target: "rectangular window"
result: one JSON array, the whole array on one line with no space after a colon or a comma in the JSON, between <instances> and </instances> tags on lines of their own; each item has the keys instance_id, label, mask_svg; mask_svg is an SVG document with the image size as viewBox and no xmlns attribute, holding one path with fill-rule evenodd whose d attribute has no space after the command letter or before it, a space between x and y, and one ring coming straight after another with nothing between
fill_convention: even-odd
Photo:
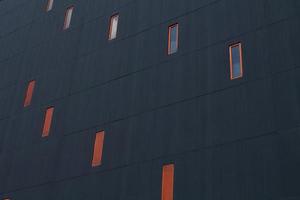
<instances>
[{"instance_id":1,"label":"rectangular window","mask_svg":"<svg viewBox=\"0 0 300 200\"><path fill-rule=\"evenodd\" d=\"M46 9L47 12L51 10L52 10L53 6L54 0L48 0L47 4Z\"/></svg>"},{"instance_id":2,"label":"rectangular window","mask_svg":"<svg viewBox=\"0 0 300 200\"><path fill-rule=\"evenodd\" d=\"M118 23L119 16L120 15L116 14L114 15L110 18L109 33L109 40L112 40L116 38L117 37Z\"/></svg>"},{"instance_id":3,"label":"rectangular window","mask_svg":"<svg viewBox=\"0 0 300 200\"><path fill-rule=\"evenodd\" d=\"M173 196L174 178L174 164L168 164L170 165L165 165L163 166L162 179L162 191L161 200L173 200Z\"/></svg>"},{"instance_id":4,"label":"rectangular window","mask_svg":"<svg viewBox=\"0 0 300 200\"><path fill-rule=\"evenodd\" d=\"M243 76L243 71L242 54L242 48L241 43L237 43L229 46L230 66L230 76L231 80L235 79L240 78Z\"/></svg>"},{"instance_id":5,"label":"rectangular window","mask_svg":"<svg viewBox=\"0 0 300 200\"><path fill-rule=\"evenodd\" d=\"M168 32L168 53L169 55L177 52L178 48L178 23L174 24L170 26L169 25Z\"/></svg>"},{"instance_id":6,"label":"rectangular window","mask_svg":"<svg viewBox=\"0 0 300 200\"><path fill-rule=\"evenodd\" d=\"M42 135L42 137L47 137L49 136L52 120L54 109L54 107L51 107L47 108L45 115L44 122L44 123Z\"/></svg>"},{"instance_id":7,"label":"rectangular window","mask_svg":"<svg viewBox=\"0 0 300 200\"><path fill-rule=\"evenodd\" d=\"M33 80L31 81L30 81L27 87L27 89L24 102L24 107L26 107L30 105L31 103L32 98L35 85L35 81Z\"/></svg>"},{"instance_id":8,"label":"rectangular window","mask_svg":"<svg viewBox=\"0 0 300 200\"><path fill-rule=\"evenodd\" d=\"M71 20L73 12L74 6L70 6L69 9L68 7L65 14L64 25L63 29L65 30L69 28L71 23Z\"/></svg>"},{"instance_id":9,"label":"rectangular window","mask_svg":"<svg viewBox=\"0 0 300 200\"><path fill-rule=\"evenodd\" d=\"M102 157L103 148L104 138L105 132L103 131L99 131L101 132L97 132L96 135L94 145L93 157L92 162L92 167L95 167L101 165Z\"/></svg>"}]
</instances>

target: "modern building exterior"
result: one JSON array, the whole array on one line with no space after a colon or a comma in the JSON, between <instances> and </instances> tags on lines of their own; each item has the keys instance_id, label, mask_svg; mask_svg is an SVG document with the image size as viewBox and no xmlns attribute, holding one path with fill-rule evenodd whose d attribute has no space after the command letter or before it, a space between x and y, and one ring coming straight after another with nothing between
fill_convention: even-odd
<instances>
[{"instance_id":1,"label":"modern building exterior","mask_svg":"<svg viewBox=\"0 0 300 200\"><path fill-rule=\"evenodd\" d=\"M300 200L300 0L293 0L0 0L0 199L14 200L165 200Z\"/></svg>"}]
</instances>

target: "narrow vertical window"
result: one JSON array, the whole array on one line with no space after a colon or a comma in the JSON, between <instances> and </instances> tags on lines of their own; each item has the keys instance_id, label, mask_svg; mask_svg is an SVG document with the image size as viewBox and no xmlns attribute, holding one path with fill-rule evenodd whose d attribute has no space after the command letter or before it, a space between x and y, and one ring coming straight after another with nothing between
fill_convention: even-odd
<instances>
[{"instance_id":1,"label":"narrow vertical window","mask_svg":"<svg viewBox=\"0 0 300 200\"><path fill-rule=\"evenodd\" d=\"M103 145L104 141L104 137L105 133L104 131L99 131L101 132L97 132L96 135L94 145L93 157L92 162L92 167L95 167L101 165L102 159Z\"/></svg>"},{"instance_id":2,"label":"narrow vertical window","mask_svg":"<svg viewBox=\"0 0 300 200\"><path fill-rule=\"evenodd\" d=\"M242 48L241 43L236 43L238 44L230 45L229 47L230 65L230 76L231 80L239 78L241 78L243 75L242 51Z\"/></svg>"},{"instance_id":3,"label":"narrow vertical window","mask_svg":"<svg viewBox=\"0 0 300 200\"><path fill-rule=\"evenodd\" d=\"M46 10L47 12L51 10L52 10L53 6L54 0L49 0L47 1Z\"/></svg>"},{"instance_id":4,"label":"narrow vertical window","mask_svg":"<svg viewBox=\"0 0 300 200\"><path fill-rule=\"evenodd\" d=\"M70 6L69 9L68 7L65 14L64 25L63 29L65 30L69 28L71 23L72 13L73 15L74 6Z\"/></svg>"},{"instance_id":5,"label":"narrow vertical window","mask_svg":"<svg viewBox=\"0 0 300 200\"><path fill-rule=\"evenodd\" d=\"M54 109L54 107L51 107L47 108L47 109L45 113L44 124L43 128L42 137L46 137L49 136L52 120Z\"/></svg>"},{"instance_id":6,"label":"narrow vertical window","mask_svg":"<svg viewBox=\"0 0 300 200\"><path fill-rule=\"evenodd\" d=\"M174 180L174 164L168 164L170 165L165 165L163 166L162 177L162 189L161 200L173 200L173 196Z\"/></svg>"},{"instance_id":7,"label":"narrow vertical window","mask_svg":"<svg viewBox=\"0 0 300 200\"><path fill-rule=\"evenodd\" d=\"M177 52L178 48L178 23L174 24L170 26L169 25L168 32L168 53L169 55Z\"/></svg>"},{"instance_id":8,"label":"narrow vertical window","mask_svg":"<svg viewBox=\"0 0 300 200\"><path fill-rule=\"evenodd\" d=\"M114 15L110 18L109 33L109 40L112 40L116 38L117 36L118 24L119 16L120 15L116 14Z\"/></svg>"},{"instance_id":9,"label":"narrow vertical window","mask_svg":"<svg viewBox=\"0 0 300 200\"><path fill-rule=\"evenodd\" d=\"M31 103L32 98L35 85L35 81L33 80L31 81L30 81L27 87L25 98L24 103L24 107L26 107L30 105Z\"/></svg>"}]
</instances>

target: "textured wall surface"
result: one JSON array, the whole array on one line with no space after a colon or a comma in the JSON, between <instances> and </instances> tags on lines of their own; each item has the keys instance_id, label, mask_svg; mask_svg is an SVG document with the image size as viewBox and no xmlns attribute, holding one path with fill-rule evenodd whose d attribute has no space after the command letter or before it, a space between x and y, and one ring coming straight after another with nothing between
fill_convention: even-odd
<instances>
[{"instance_id":1,"label":"textured wall surface","mask_svg":"<svg viewBox=\"0 0 300 200\"><path fill-rule=\"evenodd\" d=\"M0 5L0 197L21 200L79 200L88 199L111 200L160 200L162 169L163 164L175 163L174 189L174 200L296 200L300 198L300 0L54 0L53 10L45 12L46 0L1 0ZM238 41L243 43L244 77L230 81L228 45ZM100 130L105 130L105 139L101 166L92 168L91 164L95 133ZM171 56L167 55L168 25L179 22L179 51ZM50 136L46 138L41 137L45 108L55 106ZM116 12L120 15L117 40L107 41L107 33L110 16ZM36 83L31 105L24 108L23 103L28 81L35 79ZM62 31L65 9L71 5L75 6L70 29Z\"/></svg>"}]
</instances>

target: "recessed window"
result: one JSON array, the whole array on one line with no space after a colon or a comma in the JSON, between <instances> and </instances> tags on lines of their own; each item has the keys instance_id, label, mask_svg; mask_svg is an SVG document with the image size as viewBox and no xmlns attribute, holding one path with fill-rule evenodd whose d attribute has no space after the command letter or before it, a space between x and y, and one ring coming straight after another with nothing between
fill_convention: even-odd
<instances>
[{"instance_id":1,"label":"recessed window","mask_svg":"<svg viewBox=\"0 0 300 200\"><path fill-rule=\"evenodd\" d=\"M230 45L229 48L230 66L230 76L231 80L239 78L241 78L243 75L242 51L242 47L241 43L237 43L237 44Z\"/></svg>"},{"instance_id":2,"label":"recessed window","mask_svg":"<svg viewBox=\"0 0 300 200\"><path fill-rule=\"evenodd\" d=\"M162 187L161 200L173 200L173 196L174 180L174 164L168 164L170 165L165 165L163 166L162 177Z\"/></svg>"},{"instance_id":3,"label":"recessed window","mask_svg":"<svg viewBox=\"0 0 300 200\"><path fill-rule=\"evenodd\" d=\"M52 120L54 109L54 107L51 107L47 108L47 109L45 113L44 124L43 128L42 137L47 137L49 136Z\"/></svg>"},{"instance_id":4,"label":"recessed window","mask_svg":"<svg viewBox=\"0 0 300 200\"><path fill-rule=\"evenodd\" d=\"M47 3L46 9L47 13L48 11L52 10L53 6L54 0L48 0Z\"/></svg>"},{"instance_id":5,"label":"recessed window","mask_svg":"<svg viewBox=\"0 0 300 200\"><path fill-rule=\"evenodd\" d=\"M104 131L99 131L101 132L97 132L96 135L94 145L93 157L92 162L92 167L95 167L101 165L102 159L103 145L104 141L104 137L105 133Z\"/></svg>"},{"instance_id":6,"label":"recessed window","mask_svg":"<svg viewBox=\"0 0 300 200\"><path fill-rule=\"evenodd\" d=\"M119 16L120 15L116 14L114 15L110 18L109 33L109 40L112 40L116 38L117 36L118 24Z\"/></svg>"},{"instance_id":7,"label":"recessed window","mask_svg":"<svg viewBox=\"0 0 300 200\"><path fill-rule=\"evenodd\" d=\"M74 6L70 6L69 9L68 7L65 14L64 25L63 29L65 30L69 28L71 23L72 16L74 8Z\"/></svg>"},{"instance_id":8,"label":"recessed window","mask_svg":"<svg viewBox=\"0 0 300 200\"><path fill-rule=\"evenodd\" d=\"M168 53L169 55L177 52L178 50L178 23L174 24L170 26L169 25L168 32Z\"/></svg>"},{"instance_id":9,"label":"recessed window","mask_svg":"<svg viewBox=\"0 0 300 200\"><path fill-rule=\"evenodd\" d=\"M30 105L31 103L32 98L35 85L35 81L33 80L31 81L30 81L27 87L27 89L24 102L24 107L26 107Z\"/></svg>"}]
</instances>

